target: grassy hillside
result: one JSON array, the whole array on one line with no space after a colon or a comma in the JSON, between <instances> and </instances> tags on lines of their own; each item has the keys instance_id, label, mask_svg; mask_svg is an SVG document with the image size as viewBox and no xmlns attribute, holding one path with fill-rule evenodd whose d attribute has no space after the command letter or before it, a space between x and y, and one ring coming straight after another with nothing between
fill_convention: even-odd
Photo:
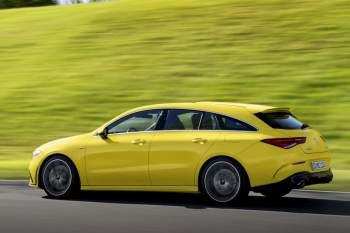
<instances>
[{"instance_id":1,"label":"grassy hillside","mask_svg":"<svg viewBox=\"0 0 350 233\"><path fill-rule=\"evenodd\" d=\"M121 0L107 3L8 10L0 10L0 116L1 122L0 139L0 178L15 178L26 177L26 167L32 151L36 146L53 139L89 131L123 111L132 107L153 103L166 102L207 100L255 103L292 107L295 113L325 135L333 153L337 182L331 188L350 190L350 149L348 145L350 138L350 65L350 3L345 0L295 1L273 0L214 0Z\"/></svg>"}]
</instances>

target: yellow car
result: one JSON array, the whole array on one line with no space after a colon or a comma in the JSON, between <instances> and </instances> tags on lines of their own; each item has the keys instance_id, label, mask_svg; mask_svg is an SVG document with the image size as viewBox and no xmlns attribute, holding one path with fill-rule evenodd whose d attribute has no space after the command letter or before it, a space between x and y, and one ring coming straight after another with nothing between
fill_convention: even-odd
<instances>
[{"instance_id":1,"label":"yellow car","mask_svg":"<svg viewBox=\"0 0 350 233\"><path fill-rule=\"evenodd\" d=\"M198 102L196 103L178 103L151 105L134 109L124 113L90 133L53 141L41 146L35 150L29 167L30 175L30 185L44 189L49 197L60 198L69 197L81 190L106 190L179 192L202 193L215 202L225 203L244 198L250 191L259 192L268 197L282 197L295 188L301 188L307 185L331 182L332 178L330 166L330 155L323 137L316 131L300 121L286 108L278 108L269 106L215 102Z\"/></svg>"}]
</instances>

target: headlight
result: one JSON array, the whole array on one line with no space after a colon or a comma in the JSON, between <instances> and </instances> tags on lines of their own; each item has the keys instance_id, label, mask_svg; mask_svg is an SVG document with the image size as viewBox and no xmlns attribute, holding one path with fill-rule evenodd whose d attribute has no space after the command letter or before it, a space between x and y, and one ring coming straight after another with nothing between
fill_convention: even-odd
<instances>
[{"instance_id":1,"label":"headlight","mask_svg":"<svg viewBox=\"0 0 350 233\"><path fill-rule=\"evenodd\" d=\"M42 150L36 149L32 154L33 157L35 157L39 155L40 155L41 151Z\"/></svg>"}]
</instances>

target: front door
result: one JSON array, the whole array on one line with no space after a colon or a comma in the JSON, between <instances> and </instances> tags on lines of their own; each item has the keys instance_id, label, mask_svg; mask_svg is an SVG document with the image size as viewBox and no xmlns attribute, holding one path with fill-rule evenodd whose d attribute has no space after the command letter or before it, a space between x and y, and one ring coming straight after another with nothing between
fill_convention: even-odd
<instances>
[{"instance_id":1,"label":"front door","mask_svg":"<svg viewBox=\"0 0 350 233\"><path fill-rule=\"evenodd\" d=\"M151 141L154 135L154 129L161 114L161 110L149 110L131 114L120 119L108 126L108 138L103 140L100 136L95 136L86 144L86 165L87 177L89 185L117 186L118 185L138 185L142 186L146 185L150 185L150 180L148 170L148 155Z\"/></svg>"}]
</instances>

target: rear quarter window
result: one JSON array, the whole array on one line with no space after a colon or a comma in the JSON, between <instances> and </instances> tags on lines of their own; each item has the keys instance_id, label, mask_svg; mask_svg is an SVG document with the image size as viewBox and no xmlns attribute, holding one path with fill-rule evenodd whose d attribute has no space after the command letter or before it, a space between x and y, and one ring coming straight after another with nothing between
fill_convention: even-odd
<instances>
[{"instance_id":1,"label":"rear quarter window","mask_svg":"<svg viewBox=\"0 0 350 233\"><path fill-rule=\"evenodd\" d=\"M202 118L199 130L219 130L238 131L257 131L257 129L249 124L233 118L213 113L206 112Z\"/></svg>"},{"instance_id":2,"label":"rear quarter window","mask_svg":"<svg viewBox=\"0 0 350 233\"><path fill-rule=\"evenodd\" d=\"M225 116L219 115L217 113L216 117L219 125L219 128L222 130L241 131L256 131L258 130L254 127L246 123L236 119Z\"/></svg>"},{"instance_id":3,"label":"rear quarter window","mask_svg":"<svg viewBox=\"0 0 350 233\"><path fill-rule=\"evenodd\" d=\"M302 122L295 117L295 116L288 112L273 112L271 113L259 113L255 114L256 116L267 124L271 127L277 129L302 129L306 127L307 125L302 123Z\"/></svg>"}]
</instances>

